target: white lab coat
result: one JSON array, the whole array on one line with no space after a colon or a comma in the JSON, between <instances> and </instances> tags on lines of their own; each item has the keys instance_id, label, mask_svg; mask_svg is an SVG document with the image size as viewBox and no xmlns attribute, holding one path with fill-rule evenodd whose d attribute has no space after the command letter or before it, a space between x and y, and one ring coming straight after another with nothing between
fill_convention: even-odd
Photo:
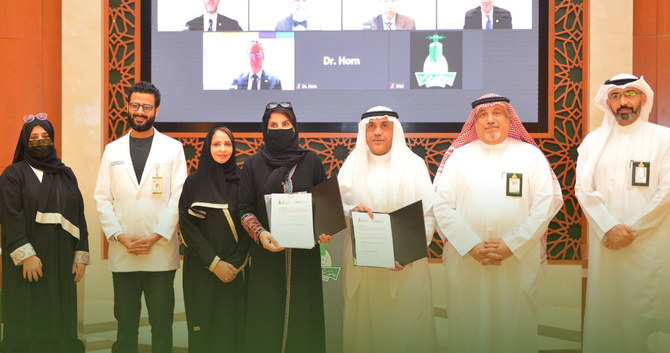
<instances>
[{"instance_id":1,"label":"white lab coat","mask_svg":"<svg viewBox=\"0 0 670 353\"><path fill-rule=\"evenodd\" d=\"M110 243L108 268L114 272L157 271L176 270L179 266L177 227L178 221L178 203L187 172L182 143L155 130L150 152L147 159L141 180L138 184L130 153L130 133L106 145L101 162L94 195L102 229ZM114 239L120 234L147 236L156 232L162 237L152 246L150 254L142 255L129 254L124 245ZM154 192L154 177L160 177L162 186L159 194Z\"/></svg>"}]
</instances>

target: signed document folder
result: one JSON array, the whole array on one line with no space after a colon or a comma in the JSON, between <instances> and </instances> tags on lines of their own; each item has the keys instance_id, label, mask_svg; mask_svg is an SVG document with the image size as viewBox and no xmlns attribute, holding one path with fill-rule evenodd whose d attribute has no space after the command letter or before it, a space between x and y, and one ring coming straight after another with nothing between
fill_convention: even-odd
<instances>
[{"instance_id":1,"label":"signed document folder","mask_svg":"<svg viewBox=\"0 0 670 353\"><path fill-rule=\"evenodd\" d=\"M394 268L397 260L402 266L418 260L427 257L427 247L425 235L425 227L422 203L421 200L390 213L374 213L373 221L366 212L353 211L351 215L352 241L354 264L360 266Z\"/></svg>"},{"instance_id":2,"label":"signed document folder","mask_svg":"<svg viewBox=\"0 0 670 353\"><path fill-rule=\"evenodd\" d=\"M332 235L347 227L344 216L337 178L331 178L312 188L310 193L277 194L265 195L266 207L270 225L270 231L280 245L286 248L303 248L308 249L313 247L321 234Z\"/></svg>"}]
</instances>

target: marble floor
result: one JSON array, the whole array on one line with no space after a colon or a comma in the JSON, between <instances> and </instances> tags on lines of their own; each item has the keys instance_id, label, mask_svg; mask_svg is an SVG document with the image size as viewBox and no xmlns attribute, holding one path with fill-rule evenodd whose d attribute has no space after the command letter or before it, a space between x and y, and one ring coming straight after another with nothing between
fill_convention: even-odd
<instances>
[{"instance_id":1,"label":"marble floor","mask_svg":"<svg viewBox=\"0 0 670 353\"><path fill-rule=\"evenodd\" d=\"M538 353L581 353L580 343L581 333L581 267L577 265L549 265L540 283L539 297L540 309L538 332ZM113 304L111 300L86 300L84 304L84 324L82 337L85 341L88 352L111 353L111 346L115 339L116 331L116 323L113 317ZM448 321L443 284L443 267L439 264L430 264L433 278L436 325L441 352L445 348L444 335L438 333L447 331ZM180 295L177 296L173 329L174 337L174 352L187 352L187 333L183 302ZM146 315L146 310L143 306L139 338L140 352L150 352L150 329ZM174 290L181 291L180 287Z\"/></svg>"}]
</instances>

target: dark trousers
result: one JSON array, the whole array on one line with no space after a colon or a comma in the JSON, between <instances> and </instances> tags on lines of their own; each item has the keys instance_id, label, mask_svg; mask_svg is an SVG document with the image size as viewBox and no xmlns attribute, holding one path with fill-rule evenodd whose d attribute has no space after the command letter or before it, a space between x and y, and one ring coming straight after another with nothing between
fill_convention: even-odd
<instances>
[{"instance_id":1,"label":"dark trousers","mask_svg":"<svg viewBox=\"0 0 670 353\"><path fill-rule=\"evenodd\" d=\"M138 353L138 333L141 308L141 297L144 292L152 336L152 353L172 353L172 327L175 301L174 292L174 279L176 270L157 272L113 272L114 302L114 315L118 323L117 339L112 348L112 353Z\"/></svg>"}]
</instances>

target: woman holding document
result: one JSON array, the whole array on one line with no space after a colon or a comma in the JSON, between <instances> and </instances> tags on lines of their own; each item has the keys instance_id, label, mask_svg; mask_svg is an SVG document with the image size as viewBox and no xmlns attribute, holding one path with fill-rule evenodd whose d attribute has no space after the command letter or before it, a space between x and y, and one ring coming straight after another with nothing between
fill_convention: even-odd
<instances>
[{"instance_id":1,"label":"woman holding document","mask_svg":"<svg viewBox=\"0 0 670 353\"><path fill-rule=\"evenodd\" d=\"M284 248L270 232L268 214L266 210L266 195L284 193L288 194L305 192L325 180L326 176L319 158L315 153L299 146L299 133L291 102L273 103L267 104L262 120L262 128L264 144L257 153L247 159L241 172L239 214L244 228L254 241L251 248L252 264L250 268L249 284L246 349L250 352L325 352L325 331L319 245L310 249ZM318 243L328 242L333 237L321 234Z\"/></svg>"},{"instance_id":2,"label":"woman holding document","mask_svg":"<svg viewBox=\"0 0 670 353\"><path fill-rule=\"evenodd\" d=\"M235 142L232 132L222 124L211 129L205 139L197 171L189 176L185 181L179 203L181 235L187 248L184 253L183 286L188 332L189 352L242 352L245 338L244 331L246 292L244 269L247 263L251 240L245 235L237 216L240 171L235 159Z\"/></svg>"}]
</instances>

